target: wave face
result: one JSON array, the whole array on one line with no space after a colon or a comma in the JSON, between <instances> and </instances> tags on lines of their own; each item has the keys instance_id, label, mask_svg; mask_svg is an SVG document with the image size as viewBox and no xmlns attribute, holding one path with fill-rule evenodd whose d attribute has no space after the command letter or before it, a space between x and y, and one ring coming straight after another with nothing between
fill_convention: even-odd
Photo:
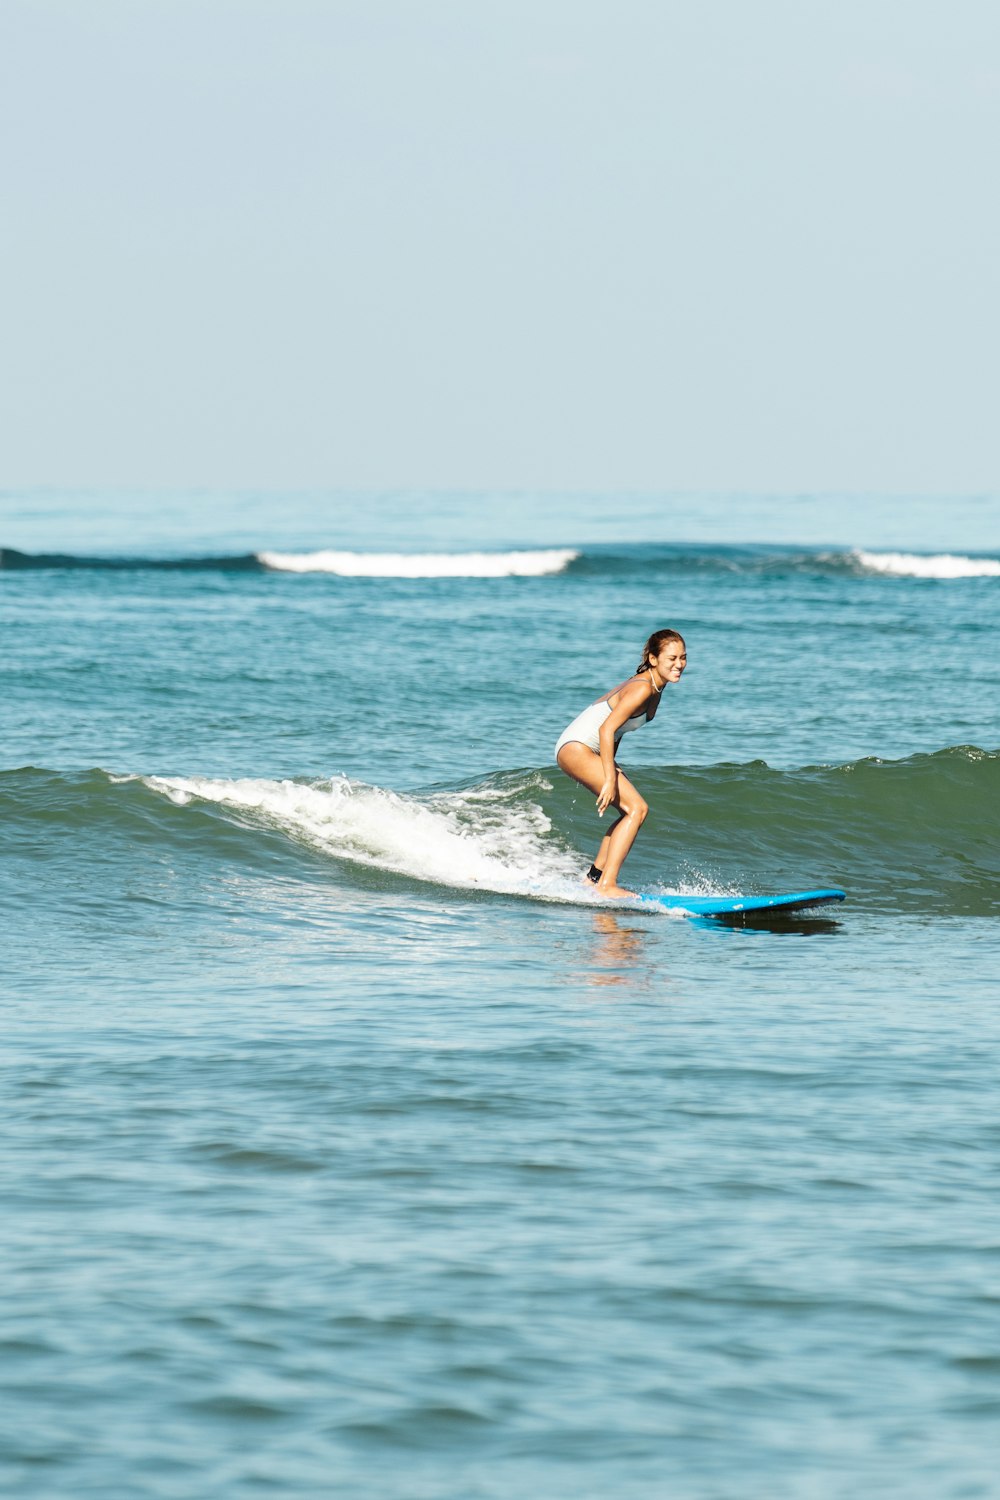
<instances>
[{"instance_id":1,"label":"wave face","mask_svg":"<svg viewBox=\"0 0 1000 1500\"><path fill-rule=\"evenodd\" d=\"M460 890L557 901L594 902L581 877L602 830L589 797L557 772L505 772L473 785L408 795L342 778L320 782L191 776L117 776L99 771L71 775L28 769L0 774L0 814L12 836L65 853L86 835L87 860L112 846L135 859L192 849L212 861L276 865L287 879L348 881L429 882ZM628 865L630 879L644 889L696 894L779 891L832 883L846 887L850 903L843 916L870 910L982 917L1000 912L1000 844L985 812L1000 805L1000 753L957 747L893 762L865 759L840 766L778 771L760 762L702 768L645 768L640 780L654 812Z\"/></svg>"},{"instance_id":2,"label":"wave face","mask_svg":"<svg viewBox=\"0 0 1000 1500\"><path fill-rule=\"evenodd\" d=\"M587 579L631 577L694 576L703 574L803 576L926 580L946 582L1000 578L1000 557L870 551L862 549L828 550L767 546L716 547L693 545L608 546L579 548L570 546L512 550L423 553L324 549L296 552L263 550L236 555L163 558L79 556L61 553L28 554L12 548L0 549L0 571L55 570L221 572L327 575L345 579L489 579L545 577L563 574Z\"/></svg>"}]
</instances>

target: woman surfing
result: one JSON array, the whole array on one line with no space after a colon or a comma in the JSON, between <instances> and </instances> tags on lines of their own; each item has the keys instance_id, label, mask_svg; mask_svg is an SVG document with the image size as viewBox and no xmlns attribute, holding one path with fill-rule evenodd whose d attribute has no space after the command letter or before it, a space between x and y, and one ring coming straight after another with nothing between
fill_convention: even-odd
<instances>
[{"instance_id":1,"label":"woman surfing","mask_svg":"<svg viewBox=\"0 0 1000 1500\"><path fill-rule=\"evenodd\" d=\"M635 894L617 884L621 867L648 812L648 805L615 762L616 750L623 734L636 730L656 716L662 691L668 683L678 683L687 663L685 642L676 630L664 629L654 632L645 645L642 660L632 676L589 706L566 727L555 746L556 762L565 773L597 795L597 811L602 817L609 806L616 808L620 816L604 836L588 877L604 897L628 897Z\"/></svg>"}]
</instances>

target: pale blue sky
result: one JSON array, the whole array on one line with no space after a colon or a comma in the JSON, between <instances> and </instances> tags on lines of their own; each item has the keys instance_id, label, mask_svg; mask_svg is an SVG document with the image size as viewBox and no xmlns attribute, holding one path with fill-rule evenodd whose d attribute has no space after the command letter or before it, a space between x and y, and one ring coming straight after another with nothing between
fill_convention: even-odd
<instances>
[{"instance_id":1,"label":"pale blue sky","mask_svg":"<svg viewBox=\"0 0 1000 1500\"><path fill-rule=\"evenodd\" d=\"M1000 140L1000 6L993 0L615 0L4 0L0 8L0 262L4 299L0 356L0 486L424 487L1000 494L998 148Z\"/></svg>"}]
</instances>

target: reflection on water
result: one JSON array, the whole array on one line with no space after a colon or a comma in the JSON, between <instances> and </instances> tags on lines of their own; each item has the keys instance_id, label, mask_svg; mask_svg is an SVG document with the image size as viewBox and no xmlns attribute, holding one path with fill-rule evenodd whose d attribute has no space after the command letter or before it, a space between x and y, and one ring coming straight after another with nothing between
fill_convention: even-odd
<instances>
[{"instance_id":1,"label":"reflection on water","mask_svg":"<svg viewBox=\"0 0 1000 1500\"><path fill-rule=\"evenodd\" d=\"M596 987L627 986L632 989L649 989L652 978L654 966L647 925L629 925L615 912L598 911L593 913L594 942L586 956L586 967L578 977L585 983Z\"/></svg>"}]
</instances>

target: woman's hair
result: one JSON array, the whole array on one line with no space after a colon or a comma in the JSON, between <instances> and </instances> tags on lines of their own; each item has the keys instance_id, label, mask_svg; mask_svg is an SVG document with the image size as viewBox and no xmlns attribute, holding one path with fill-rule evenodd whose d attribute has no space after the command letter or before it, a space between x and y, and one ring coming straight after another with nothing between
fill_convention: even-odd
<instances>
[{"instance_id":1,"label":"woman's hair","mask_svg":"<svg viewBox=\"0 0 1000 1500\"><path fill-rule=\"evenodd\" d=\"M685 643L683 637L675 630L667 628L656 631L650 636L645 645L642 658L636 670L636 675L648 670L650 656L657 657L665 644L670 641L678 641L683 647Z\"/></svg>"}]
</instances>

